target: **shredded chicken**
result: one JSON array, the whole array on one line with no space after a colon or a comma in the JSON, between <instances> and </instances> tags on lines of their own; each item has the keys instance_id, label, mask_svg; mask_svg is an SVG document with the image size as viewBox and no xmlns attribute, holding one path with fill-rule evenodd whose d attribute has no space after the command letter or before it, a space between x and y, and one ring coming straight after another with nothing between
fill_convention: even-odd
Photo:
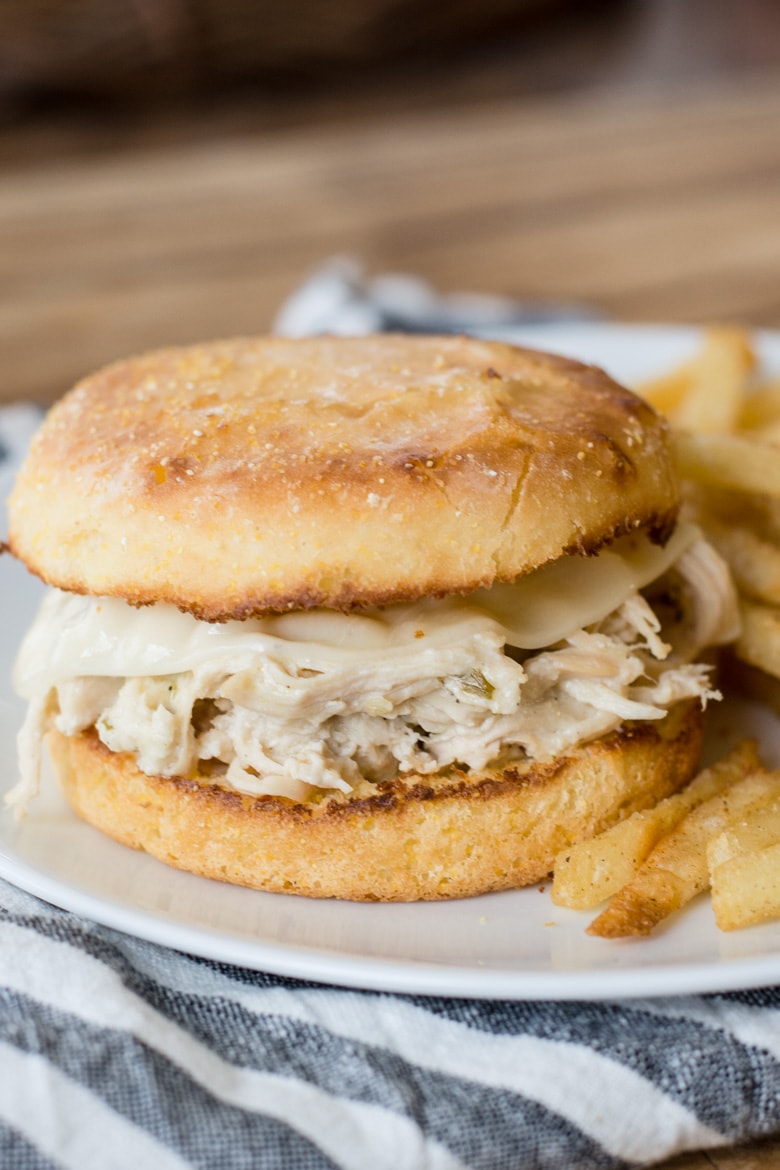
<instances>
[{"instance_id":1,"label":"shredded chicken","mask_svg":"<svg viewBox=\"0 0 780 1170\"><path fill-rule=\"evenodd\" d=\"M87 675L62 678L32 700L20 737L21 781L11 795L11 803L25 805L39 785L42 737L51 726L70 736L92 727L111 750L132 752L142 772L166 776L196 776L206 762L214 781L242 792L306 799L314 789L350 791L360 778L379 780L410 772L433 773L457 764L475 770L511 758L547 759L605 734L627 720L660 720L675 702L694 697L704 704L715 696L706 667L691 662L702 647L733 639L738 630L737 608L731 581L722 561L704 541L694 541L665 576L648 591L655 608L636 590L605 618L539 652L512 652L505 627L485 615L471 615L462 640L423 640L400 652L359 655L357 660L326 654L314 669L297 665L295 643L267 637L262 652L219 654L177 674L122 677Z\"/></svg>"},{"instance_id":2,"label":"shredded chicken","mask_svg":"<svg viewBox=\"0 0 780 1170\"><path fill-rule=\"evenodd\" d=\"M361 666L338 662L318 670L296 668L288 652L222 656L175 675L119 678L86 676L59 681L43 698L32 702L23 733L24 776L13 797L25 801L37 790L39 761L32 747L52 725L69 736L94 726L101 740L113 751L134 753L140 769L149 774L193 776L205 760L218 782L243 792L305 799L316 788L348 792L361 777L377 781L410 772L429 774L457 764L477 771L500 759L552 757L613 730L625 720L658 720L679 700L698 697L702 704L717 696L705 668L690 661L701 648L736 636L734 593L723 563L702 541L694 542L669 573L667 587L677 589L686 601L668 630L644 596L636 591L600 623L576 632L549 649L525 656L507 649L505 629L487 618L474 626L461 645L415 645L413 653L379 655Z\"/></svg>"}]
</instances>

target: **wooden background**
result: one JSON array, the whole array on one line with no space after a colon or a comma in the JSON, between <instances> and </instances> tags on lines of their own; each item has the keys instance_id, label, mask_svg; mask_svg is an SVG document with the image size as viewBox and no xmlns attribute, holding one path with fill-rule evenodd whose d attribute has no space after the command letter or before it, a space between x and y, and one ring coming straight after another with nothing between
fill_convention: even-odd
<instances>
[{"instance_id":1,"label":"wooden background","mask_svg":"<svg viewBox=\"0 0 780 1170\"><path fill-rule=\"evenodd\" d=\"M780 328L780 37L780 23L756 31L746 18L756 5L742 4L738 25L722 29L721 42L706 41L692 4L687 57L677 51L670 5L658 6L663 19L621 56L616 40L589 42L545 38L453 67L378 78L371 87L333 87L315 94L243 97L153 111L47 111L46 117L13 117L0 124L0 398L51 400L100 363L156 345L266 330L281 303L310 271L335 254L355 255L373 272L391 270L418 273L441 289L482 291L541 301L580 301L615 319L701 322L728 320ZM668 1170L755 1170L780 1165L780 1141L737 1150L686 1155L668 1164ZM737 61L725 51L752 30L752 54ZM702 57L702 43L722 48ZM724 4L707 8L712 21Z\"/></svg>"},{"instance_id":2,"label":"wooden background","mask_svg":"<svg viewBox=\"0 0 780 1170\"><path fill-rule=\"evenodd\" d=\"M249 105L233 102L194 112L124 118L24 122L0 128L0 346L3 398L51 399L100 363L152 346L266 330L281 303L310 271L335 253L355 255L372 271L414 271L442 289L496 292L525 299L581 301L616 319L702 322L726 319L780 327L780 71L765 71L660 87L588 87L561 93L516 93L515 86L478 72L430 89L422 82L353 95Z\"/></svg>"}]
</instances>

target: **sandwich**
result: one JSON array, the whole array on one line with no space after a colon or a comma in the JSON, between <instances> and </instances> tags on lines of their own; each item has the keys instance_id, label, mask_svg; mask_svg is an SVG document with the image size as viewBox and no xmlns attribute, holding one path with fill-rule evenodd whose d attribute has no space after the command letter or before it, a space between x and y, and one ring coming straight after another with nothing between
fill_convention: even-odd
<instances>
[{"instance_id":1,"label":"sandwich","mask_svg":"<svg viewBox=\"0 0 780 1170\"><path fill-rule=\"evenodd\" d=\"M64 794L78 815L125 845L202 876L271 891L362 900L442 899L522 886L545 878L558 851L677 790L694 772L700 750L703 708L717 693L702 651L735 637L736 607L729 572L695 527L678 521L678 487L665 422L650 407L592 366L508 345L466 338L389 335L363 338L241 339L160 351L109 366L81 382L53 408L35 438L10 500L8 547L50 588L15 664L16 687L30 704L19 739L21 778L10 800L22 807L36 794L44 739Z\"/></svg>"}]
</instances>

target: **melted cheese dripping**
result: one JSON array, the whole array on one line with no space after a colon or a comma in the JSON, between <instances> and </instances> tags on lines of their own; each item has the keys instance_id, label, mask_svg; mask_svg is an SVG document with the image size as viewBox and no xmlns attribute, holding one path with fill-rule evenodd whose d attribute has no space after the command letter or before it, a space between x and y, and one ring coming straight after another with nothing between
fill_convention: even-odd
<instances>
[{"instance_id":1,"label":"melted cheese dripping","mask_svg":"<svg viewBox=\"0 0 780 1170\"><path fill-rule=\"evenodd\" d=\"M566 558L512 585L456 598L346 615L322 610L220 625L203 623L164 605L136 611L121 601L51 593L20 654L16 679L31 701L19 742L22 779L6 799L20 811L38 789L41 741L50 727L74 736L93 726L110 751L133 753L139 768L151 775L198 776L201 761L208 761L212 781L244 793L306 800L314 788L348 791L361 779L378 780L410 772L431 773L455 763L478 771L505 752L547 758L608 732L625 719L660 719L671 704L686 698L714 699L706 668L690 662L701 647L734 639L738 622L734 589L724 563L690 526L680 530L663 551L641 538L625 539L595 559ZM638 590L673 568L672 587L687 597L668 630ZM504 653L507 642L521 653Z\"/></svg>"},{"instance_id":2,"label":"melted cheese dripping","mask_svg":"<svg viewBox=\"0 0 780 1170\"><path fill-rule=\"evenodd\" d=\"M17 691L29 700L76 676L153 677L192 671L215 659L264 657L269 654L299 671L324 671L353 663L357 668L382 656L404 656L423 649L436 649L466 643L477 634L497 634L509 645L526 651L550 646L613 612L634 592L662 575L699 537L697 528L682 523L663 549L641 534L625 537L593 557L566 556L508 585L499 585L470 594L347 614L322 609L226 623L206 623L165 604L135 609L121 599L90 597L50 590L20 650L13 677Z\"/></svg>"}]
</instances>

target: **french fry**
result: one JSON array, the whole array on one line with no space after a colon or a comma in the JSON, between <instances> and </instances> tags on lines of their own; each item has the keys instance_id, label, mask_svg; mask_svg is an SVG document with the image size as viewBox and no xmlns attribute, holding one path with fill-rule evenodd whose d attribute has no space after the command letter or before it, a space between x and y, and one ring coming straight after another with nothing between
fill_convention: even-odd
<instances>
[{"instance_id":1,"label":"french fry","mask_svg":"<svg viewBox=\"0 0 780 1170\"><path fill-rule=\"evenodd\" d=\"M732 692L737 692L773 710L776 714L780 714L780 680L738 658L731 648L720 655L720 676L725 687Z\"/></svg>"},{"instance_id":2,"label":"french fry","mask_svg":"<svg viewBox=\"0 0 780 1170\"><path fill-rule=\"evenodd\" d=\"M733 527L747 528L762 540L775 547L780 547L780 497L774 497L761 493L732 490L727 488L705 487L688 481L686 488L686 501L705 529L709 532L711 520Z\"/></svg>"},{"instance_id":3,"label":"french fry","mask_svg":"<svg viewBox=\"0 0 780 1170\"><path fill-rule=\"evenodd\" d=\"M746 808L741 818L708 843L707 849L708 865L712 872L742 854L752 853L780 843L780 797L766 801L760 799Z\"/></svg>"},{"instance_id":4,"label":"french fry","mask_svg":"<svg viewBox=\"0 0 780 1170\"><path fill-rule=\"evenodd\" d=\"M678 366L673 370L654 379L646 381L636 388L636 392L660 412L671 417L689 390L692 376L692 363L688 362Z\"/></svg>"},{"instance_id":5,"label":"french fry","mask_svg":"<svg viewBox=\"0 0 780 1170\"><path fill-rule=\"evenodd\" d=\"M737 423L737 428L742 430L756 428L762 428L780 420L780 380L765 383L750 393L745 399Z\"/></svg>"},{"instance_id":6,"label":"french fry","mask_svg":"<svg viewBox=\"0 0 780 1170\"><path fill-rule=\"evenodd\" d=\"M707 332L704 346L688 367L689 386L669 415L678 428L704 433L722 434L732 432L742 411L750 377L755 365L755 359L749 335L742 329L721 327L711 329Z\"/></svg>"},{"instance_id":7,"label":"french fry","mask_svg":"<svg viewBox=\"0 0 780 1170\"><path fill-rule=\"evenodd\" d=\"M744 434L708 434L680 432L673 437L679 471L682 476L702 485L717 488L730 488L745 492L761 493L776 497L780 496L780 458L776 449Z\"/></svg>"},{"instance_id":8,"label":"french fry","mask_svg":"<svg viewBox=\"0 0 780 1170\"><path fill-rule=\"evenodd\" d=\"M742 598L739 604L741 620L741 632L733 650L739 658L775 677L780 678L780 608L755 602Z\"/></svg>"},{"instance_id":9,"label":"french fry","mask_svg":"<svg viewBox=\"0 0 780 1170\"><path fill-rule=\"evenodd\" d=\"M743 628L740 638L728 651L727 679L749 686L766 702L774 685L776 707L780 711L780 379L753 386L755 359L750 334L734 327L710 328L698 353L663 375L639 387L638 393L670 417L679 473L686 482L686 505L730 566L738 589ZM611 901L590 926L589 933L607 938L644 934L709 885L711 872L716 921L725 930L780 915L780 773L765 773L758 764L754 745L744 746L697 777L686 789L593 839L564 851L556 860L552 896L557 904L584 910L611 896Z\"/></svg>"},{"instance_id":10,"label":"french fry","mask_svg":"<svg viewBox=\"0 0 780 1170\"><path fill-rule=\"evenodd\" d=\"M780 800L767 804L761 802L746 809L744 817L709 843L707 851L711 882L713 908L717 925L724 930L731 930L780 916Z\"/></svg>"},{"instance_id":11,"label":"french fry","mask_svg":"<svg viewBox=\"0 0 780 1170\"><path fill-rule=\"evenodd\" d=\"M753 852L746 852L738 855L713 870L711 892L713 909L717 926L722 930L728 931L754 925L771 918L780 917L780 842Z\"/></svg>"},{"instance_id":12,"label":"french fry","mask_svg":"<svg viewBox=\"0 0 780 1170\"><path fill-rule=\"evenodd\" d=\"M738 589L754 598L780 606L780 547L762 538L753 529L736 524L725 523L710 515L705 520L708 538L728 564Z\"/></svg>"},{"instance_id":13,"label":"french fry","mask_svg":"<svg viewBox=\"0 0 780 1170\"><path fill-rule=\"evenodd\" d=\"M691 810L760 766L755 741L745 739L725 758L699 774L683 790L661 801L654 807L634 814L593 839L581 842L562 852L556 860L551 894L554 904L576 909L591 909L626 885L660 839L671 831Z\"/></svg>"},{"instance_id":14,"label":"french fry","mask_svg":"<svg viewBox=\"0 0 780 1170\"><path fill-rule=\"evenodd\" d=\"M632 880L615 895L606 908L588 927L588 933L599 937L614 938L647 934L674 911L679 909L709 885L707 854L708 843L732 824L756 801L780 798L780 774L760 771L749 775L721 793L707 800L692 811L654 848Z\"/></svg>"},{"instance_id":15,"label":"french fry","mask_svg":"<svg viewBox=\"0 0 780 1170\"><path fill-rule=\"evenodd\" d=\"M772 446L777 447L780 443L780 418L778 418L767 422L760 426L744 432L749 437L757 439Z\"/></svg>"}]
</instances>

